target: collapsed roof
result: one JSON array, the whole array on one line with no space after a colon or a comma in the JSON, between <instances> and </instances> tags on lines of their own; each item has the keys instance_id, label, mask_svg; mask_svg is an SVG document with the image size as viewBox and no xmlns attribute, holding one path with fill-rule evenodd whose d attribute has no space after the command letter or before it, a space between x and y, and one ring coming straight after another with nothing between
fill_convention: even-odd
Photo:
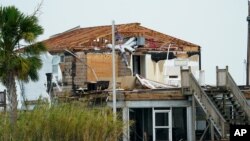
<instances>
[{"instance_id":1,"label":"collapsed roof","mask_svg":"<svg viewBox=\"0 0 250 141\"><path fill-rule=\"evenodd\" d=\"M104 50L108 49L106 44L110 44L112 40L112 34L111 25L104 26L99 26L82 28L78 27L72 29L52 36L48 40L43 41L47 47L49 52L61 52L67 49L77 51L96 50L97 47L99 51L100 50ZM171 50L186 51L198 51L200 47L197 45L177 38L164 34L142 26L140 23L130 23L128 24L122 24L116 25L116 33L123 37L123 39L128 39L132 37L141 37L145 38L145 44L137 49L136 48L136 52L160 51L167 51L170 44L171 44Z\"/></svg>"}]
</instances>

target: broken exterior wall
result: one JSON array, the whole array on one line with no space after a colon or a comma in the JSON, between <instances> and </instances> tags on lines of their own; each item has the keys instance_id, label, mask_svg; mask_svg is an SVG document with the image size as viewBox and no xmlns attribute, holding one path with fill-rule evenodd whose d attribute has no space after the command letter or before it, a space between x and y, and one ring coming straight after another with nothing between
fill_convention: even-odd
<instances>
[{"instance_id":1,"label":"broken exterior wall","mask_svg":"<svg viewBox=\"0 0 250 141\"><path fill-rule=\"evenodd\" d=\"M87 65L89 66L87 70L87 80L90 81L98 81L95 79L102 80L107 80L112 79L112 54L110 53L88 53L87 56ZM115 59L116 59L115 63L116 67L116 76L118 76L118 56L116 55ZM95 78L95 74L96 76L98 78Z\"/></svg>"},{"instance_id":2,"label":"broken exterior wall","mask_svg":"<svg viewBox=\"0 0 250 141\"><path fill-rule=\"evenodd\" d=\"M77 52L76 55L82 60L80 61L81 60L76 60L76 72L75 81L74 81L76 86L79 87L84 87L84 83L86 82L87 78L86 71L87 73L87 68L86 64L87 60L87 55L83 52Z\"/></svg>"},{"instance_id":3,"label":"broken exterior wall","mask_svg":"<svg viewBox=\"0 0 250 141\"><path fill-rule=\"evenodd\" d=\"M91 68L95 71L96 75L98 78L98 80L111 80L112 78L112 55L109 51L109 53L88 53L87 56L87 63L90 68L87 69L87 80L90 81L96 81L93 73L91 70ZM118 77L127 76L131 76L131 71L130 67L125 65L122 58L119 54L116 54L116 59L115 63L116 67L116 76ZM130 58L131 58L129 54L127 54L128 63L129 61L130 63Z\"/></svg>"},{"instance_id":4,"label":"broken exterior wall","mask_svg":"<svg viewBox=\"0 0 250 141\"><path fill-rule=\"evenodd\" d=\"M82 87L86 87L86 83L84 82L91 81L96 81L94 74L95 71L98 80L107 80L111 81L112 79L112 54L109 52L98 53L94 52L87 52L89 53L81 52L76 52L75 54L80 59L77 59L71 55L69 54L65 54L64 58L64 62L61 62L60 65L62 71L63 77L63 92L61 93L55 90L55 92L58 96L58 94L67 93L71 93L72 91L72 75L74 74L74 70L72 70L72 66L73 66L75 61L75 70L74 83L76 88ZM123 61L121 56L118 53L116 56L116 76L119 77L126 76L130 76L132 75L130 67L127 67ZM131 55L127 53L128 62L130 62Z\"/></svg>"},{"instance_id":5,"label":"broken exterior wall","mask_svg":"<svg viewBox=\"0 0 250 141\"><path fill-rule=\"evenodd\" d=\"M146 54L145 57L145 62L146 60L145 67L145 77L148 79L164 83L170 85L180 86L180 67L186 67L186 68L190 66L193 74L196 76L197 76L199 69L199 57L200 56L196 55L189 57L188 56L184 57L185 58L179 56L178 58L167 60L161 60L157 62L153 61L150 54Z\"/></svg>"},{"instance_id":6,"label":"broken exterior wall","mask_svg":"<svg viewBox=\"0 0 250 141\"><path fill-rule=\"evenodd\" d=\"M72 83L74 83L76 88L79 87L83 87L86 80L86 76L87 68L85 64L86 62L86 54L83 52L77 52L76 54L79 59L77 59L71 55L69 54L65 54L64 58L64 62L61 62L60 65L62 71L63 77L63 81L62 79L63 85L63 93L70 93L72 90ZM75 64L75 69L72 69L72 65L73 67ZM75 75L73 79L72 81L72 75ZM58 91L57 93L59 94Z\"/></svg>"},{"instance_id":7,"label":"broken exterior wall","mask_svg":"<svg viewBox=\"0 0 250 141\"><path fill-rule=\"evenodd\" d=\"M118 75L119 77L126 76L131 76L132 75L132 71L131 68L132 70L131 65L131 55L130 54L126 54L128 63L129 63L129 66L126 66L122 59L122 58L119 54L118 61Z\"/></svg>"},{"instance_id":8,"label":"broken exterior wall","mask_svg":"<svg viewBox=\"0 0 250 141\"><path fill-rule=\"evenodd\" d=\"M160 82L164 82L163 75L164 74L163 71L163 66L165 61L163 60L156 62L155 62L151 60L151 56L150 54L146 54L145 57L145 77L148 79Z\"/></svg>"}]
</instances>

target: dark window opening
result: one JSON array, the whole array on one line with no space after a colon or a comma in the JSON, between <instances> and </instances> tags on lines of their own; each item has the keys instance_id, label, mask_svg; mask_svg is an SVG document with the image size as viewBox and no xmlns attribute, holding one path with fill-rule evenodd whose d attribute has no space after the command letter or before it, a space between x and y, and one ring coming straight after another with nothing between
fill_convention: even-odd
<instances>
[{"instance_id":1,"label":"dark window opening","mask_svg":"<svg viewBox=\"0 0 250 141\"><path fill-rule=\"evenodd\" d=\"M187 124L186 111L186 107L179 107L177 108L172 108L172 134L173 138L172 136L173 141L177 141L182 140L184 141L187 140Z\"/></svg>"},{"instance_id":2,"label":"dark window opening","mask_svg":"<svg viewBox=\"0 0 250 141\"><path fill-rule=\"evenodd\" d=\"M131 108L129 111L129 119L133 121L134 121L134 123L130 128L130 141L153 141L153 117L152 108ZM172 124L172 141L176 141L183 140L183 141L187 140L187 126L186 107L179 107L175 108L172 108L172 122L168 123L167 117L166 113L165 113L157 118L156 125L160 122L165 124L163 125L167 125ZM168 138L168 128L157 128L156 131L157 137L159 140L165 138L163 139ZM162 110L171 109L169 108L157 108L157 110L162 109ZM164 116L166 120L162 120L163 115Z\"/></svg>"},{"instance_id":3,"label":"dark window opening","mask_svg":"<svg viewBox=\"0 0 250 141\"><path fill-rule=\"evenodd\" d=\"M145 55L133 55L132 57L133 69L132 67L133 71L133 75L138 74L144 77L145 77Z\"/></svg>"},{"instance_id":4,"label":"dark window opening","mask_svg":"<svg viewBox=\"0 0 250 141\"><path fill-rule=\"evenodd\" d=\"M176 75L170 75L169 78L178 78L178 76Z\"/></svg>"},{"instance_id":5,"label":"dark window opening","mask_svg":"<svg viewBox=\"0 0 250 141\"><path fill-rule=\"evenodd\" d=\"M130 117L130 120L134 121L134 123L132 127L130 127L130 141L142 141L146 140L149 141L153 141L153 133L152 116L152 108L132 108L129 113Z\"/></svg>"},{"instance_id":6,"label":"dark window opening","mask_svg":"<svg viewBox=\"0 0 250 141\"><path fill-rule=\"evenodd\" d=\"M141 64L140 61L141 63L140 59L141 60L140 56L134 55L133 56L133 73L134 75L137 74L141 75Z\"/></svg>"}]
</instances>

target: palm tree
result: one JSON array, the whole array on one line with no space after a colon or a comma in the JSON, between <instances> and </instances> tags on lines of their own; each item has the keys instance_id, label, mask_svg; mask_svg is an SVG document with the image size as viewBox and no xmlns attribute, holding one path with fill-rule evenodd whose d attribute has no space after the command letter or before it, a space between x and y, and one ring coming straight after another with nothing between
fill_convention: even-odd
<instances>
[{"instance_id":1,"label":"palm tree","mask_svg":"<svg viewBox=\"0 0 250 141\"><path fill-rule=\"evenodd\" d=\"M4 7L0 6L0 80L3 85L6 86L7 92L7 97L9 102L10 110L10 121L12 125L16 123L17 117L17 104L16 84L16 80L20 80L26 82L30 81L28 80L37 81L38 79L38 71L42 66L42 62L39 56L41 52L46 50L45 46L41 42L36 43L36 38L43 33L43 29L38 23L38 19L35 13L31 15L26 15L21 12L14 6L10 6ZM22 44L26 44L24 48Z\"/></svg>"}]
</instances>

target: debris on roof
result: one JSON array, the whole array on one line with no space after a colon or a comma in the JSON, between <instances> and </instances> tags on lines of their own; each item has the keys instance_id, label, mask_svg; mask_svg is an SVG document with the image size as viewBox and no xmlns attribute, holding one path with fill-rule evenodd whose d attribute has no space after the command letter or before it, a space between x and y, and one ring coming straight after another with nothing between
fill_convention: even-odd
<instances>
[{"instance_id":1,"label":"debris on roof","mask_svg":"<svg viewBox=\"0 0 250 141\"><path fill-rule=\"evenodd\" d=\"M59 52L64 51L64 49L83 51L84 50L93 50L98 47L98 49L103 50L107 49L106 46L112 42L112 36L111 25L107 25L105 26L97 26L93 27L81 28L78 26L74 28L61 33L57 34L46 40L42 42L44 42L50 52ZM200 47L197 45L177 38L158 32L153 30L142 26L138 23L129 23L127 24L120 24L116 25L116 36L117 42L133 37L137 37L138 40L136 41L139 46L142 42L143 47L140 48L136 51L168 51L168 44L172 44L171 49L177 49L185 51L196 51ZM135 43L131 42L130 46ZM138 38L142 36L144 38Z\"/></svg>"}]
</instances>

